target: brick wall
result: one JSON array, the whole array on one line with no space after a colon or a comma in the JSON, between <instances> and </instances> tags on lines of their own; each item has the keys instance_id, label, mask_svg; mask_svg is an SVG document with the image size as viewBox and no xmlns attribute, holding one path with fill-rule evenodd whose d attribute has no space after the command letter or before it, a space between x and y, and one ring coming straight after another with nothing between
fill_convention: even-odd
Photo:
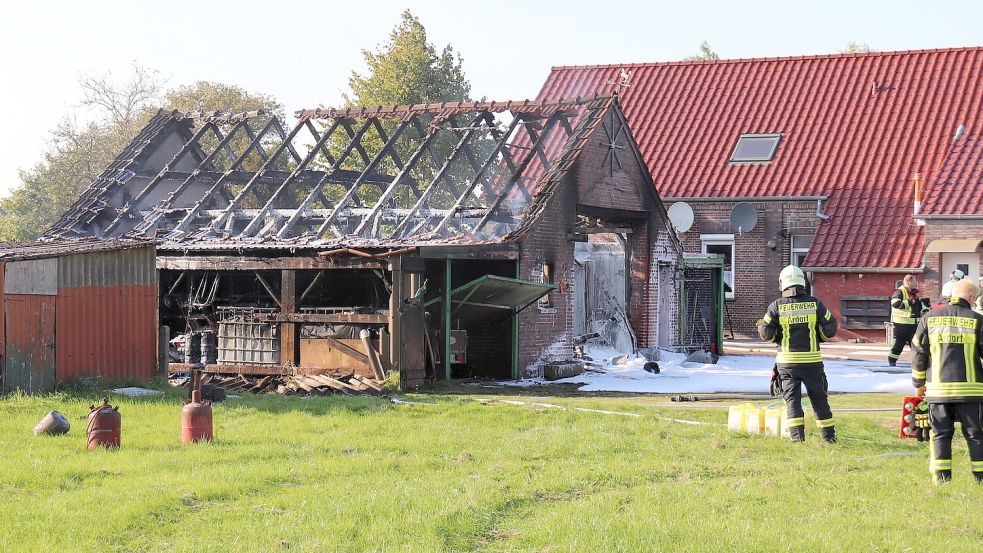
<instances>
[{"instance_id":1,"label":"brick wall","mask_svg":"<svg viewBox=\"0 0 983 553\"><path fill-rule=\"evenodd\" d=\"M925 241L926 247L932 240L941 239L968 239L983 240L983 221L960 220L928 220L925 226ZM942 253L926 253L924 259L924 274L920 276L920 287L934 303L941 293L941 287L948 275L942 275ZM983 274L983 259L981 259L980 274Z\"/></svg>"},{"instance_id":2,"label":"brick wall","mask_svg":"<svg viewBox=\"0 0 983 553\"><path fill-rule=\"evenodd\" d=\"M896 282L904 277L905 273L813 273L813 294L822 301L842 325L843 319L841 312L841 297L846 296L890 296L897 287ZM837 339L848 339L860 337L870 341L883 342L885 337L884 329L851 329L841 328L837 335Z\"/></svg>"},{"instance_id":3,"label":"brick wall","mask_svg":"<svg viewBox=\"0 0 983 553\"><path fill-rule=\"evenodd\" d=\"M659 317L664 313L676 316L674 279L659 278L659 262L664 271L674 271L679 257L669 233L669 228L659 204L646 169L630 147L611 150L609 136L613 136L616 144L627 146L627 126L621 126L610 113L604 123L610 133L599 130L586 146L562 186L555 191L542 218L522 240L519 262L521 279L541 280L543 263L551 264L559 290L550 295L551 307L533 306L520 313L520 367L526 369L538 360L568 358L572 356L573 318L574 244L566 238L577 223L578 214L588 213L609 223L632 228L629 245L631 275L628 290L628 317L641 347L656 346L659 338ZM667 327L673 332L677 326L673 324Z\"/></svg>"},{"instance_id":4,"label":"brick wall","mask_svg":"<svg viewBox=\"0 0 983 553\"><path fill-rule=\"evenodd\" d=\"M701 234L735 234L735 298L726 302L730 320L725 317L725 332L730 325L737 334L749 335L755 333L754 322L763 315L769 303L778 296L778 276L782 268L790 263L791 234L813 235L818 224L815 201L765 201L751 202L758 214L758 223L752 231L738 234L730 229L730 214L737 201L712 201L708 202L689 202L694 212L694 223L691 229L681 235L685 252L702 253ZM775 240L775 249L768 247L768 240ZM788 232L782 236L782 229Z\"/></svg>"}]
</instances>

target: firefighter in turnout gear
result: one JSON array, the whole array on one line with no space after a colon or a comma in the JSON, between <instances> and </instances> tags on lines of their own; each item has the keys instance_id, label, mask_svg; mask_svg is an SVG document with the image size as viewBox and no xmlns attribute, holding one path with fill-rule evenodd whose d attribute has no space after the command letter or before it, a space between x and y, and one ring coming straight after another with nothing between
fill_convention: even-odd
<instances>
[{"instance_id":1,"label":"firefighter in turnout gear","mask_svg":"<svg viewBox=\"0 0 983 553\"><path fill-rule=\"evenodd\" d=\"M951 289L951 304L929 312L919 324L913 341L914 357L912 369L913 384L928 402L931 429L930 448L930 471L935 482L939 483L951 480L952 468L951 444L955 431L955 423L960 421L963 434L968 444L972 471L978 483L983 483L983 369L981 365L981 352L983 348L983 317L970 308L980 291L970 280L957 282Z\"/></svg>"},{"instance_id":2,"label":"firefighter in turnout gear","mask_svg":"<svg viewBox=\"0 0 983 553\"><path fill-rule=\"evenodd\" d=\"M820 300L805 293L805 276L799 267L790 265L781 271L779 278L782 297L771 304L763 318L758 321L758 333L763 340L775 342L778 347L776 362L782 394L786 404L787 420L792 441L799 442L805 440L804 415L801 403L802 395L801 386L805 385L823 440L834 444L836 440L833 416L828 402L827 385L819 344L835 335L838 323Z\"/></svg>"},{"instance_id":3,"label":"firefighter in turnout gear","mask_svg":"<svg viewBox=\"0 0 983 553\"><path fill-rule=\"evenodd\" d=\"M894 293L891 298L891 320L893 327L894 344L888 356L889 366L895 366L897 361L900 356L905 345L910 345L916 329L918 320L921 314L922 304L918 296L917 283L915 276L910 274L904 277L903 283Z\"/></svg>"}]
</instances>

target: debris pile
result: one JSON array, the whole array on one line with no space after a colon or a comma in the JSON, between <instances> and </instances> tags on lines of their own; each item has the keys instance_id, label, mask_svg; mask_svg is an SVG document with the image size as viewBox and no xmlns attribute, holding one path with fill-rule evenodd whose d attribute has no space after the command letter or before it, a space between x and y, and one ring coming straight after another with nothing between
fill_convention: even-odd
<instances>
[{"instance_id":1,"label":"debris pile","mask_svg":"<svg viewBox=\"0 0 983 553\"><path fill-rule=\"evenodd\" d=\"M360 395L385 395L384 382L352 373L345 375L335 375L331 376L323 374L297 375L279 375L253 376L241 374L229 375L206 373L201 382L203 397L220 395L224 398L225 392L263 394L274 393L282 395L321 396L333 394ZM171 379L172 385L186 387L190 385L191 378L183 377Z\"/></svg>"}]
</instances>

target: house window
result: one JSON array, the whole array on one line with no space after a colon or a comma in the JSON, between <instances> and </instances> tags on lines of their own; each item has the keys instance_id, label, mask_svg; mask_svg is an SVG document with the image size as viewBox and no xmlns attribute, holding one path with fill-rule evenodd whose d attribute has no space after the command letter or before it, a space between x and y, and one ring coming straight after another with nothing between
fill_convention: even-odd
<instances>
[{"instance_id":1,"label":"house window","mask_svg":"<svg viewBox=\"0 0 983 553\"><path fill-rule=\"evenodd\" d=\"M813 240L813 235L791 235L791 254L790 256L791 264L799 267L803 266L805 259Z\"/></svg>"},{"instance_id":2,"label":"house window","mask_svg":"<svg viewBox=\"0 0 983 553\"><path fill-rule=\"evenodd\" d=\"M554 284L553 268L552 264L547 263L543 263L541 281L544 284ZM542 307L552 307L551 294L544 294L539 300L539 305Z\"/></svg>"},{"instance_id":3,"label":"house window","mask_svg":"<svg viewBox=\"0 0 983 553\"><path fill-rule=\"evenodd\" d=\"M729 160L732 163L760 163L769 162L773 159L779 143L782 137L782 134L742 134L739 138L736 146Z\"/></svg>"},{"instance_id":4,"label":"house window","mask_svg":"<svg viewBox=\"0 0 983 553\"><path fill-rule=\"evenodd\" d=\"M890 320L890 298L886 296L841 296L841 314L843 327L853 329L883 329L885 323Z\"/></svg>"},{"instance_id":5,"label":"house window","mask_svg":"<svg viewBox=\"0 0 983 553\"><path fill-rule=\"evenodd\" d=\"M724 283L725 298L730 299L734 298L735 283L734 250L734 234L709 234L707 235L701 235L702 249L702 253L707 254L718 254L724 257L723 277Z\"/></svg>"}]
</instances>

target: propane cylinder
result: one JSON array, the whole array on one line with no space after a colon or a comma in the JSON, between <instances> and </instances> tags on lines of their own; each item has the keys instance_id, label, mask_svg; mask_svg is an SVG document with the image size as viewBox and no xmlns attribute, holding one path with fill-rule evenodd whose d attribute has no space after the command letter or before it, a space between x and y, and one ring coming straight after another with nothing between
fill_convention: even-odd
<instances>
[{"instance_id":1,"label":"propane cylinder","mask_svg":"<svg viewBox=\"0 0 983 553\"><path fill-rule=\"evenodd\" d=\"M211 401L201 401L201 389L193 389L191 400L186 400L181 414L182 426L182 440L185 444L203 441L211 441L213 437L213 422Z\"/></svg>"},{"instance_id":2,"label":"propane cylinder","mask_svg":"<svg viewBox=\"0 0 983 553\"><path fill-rule=\"evenodd\" d=\"M109 448L119 448L121 435L121 415L118 410L118 406L114 408L108 404L108 400L103 397L103 404L97 407L92 404L88 416L87 439L87 449L92 450L102 446Z\"/></svg>"}]
</instances>

